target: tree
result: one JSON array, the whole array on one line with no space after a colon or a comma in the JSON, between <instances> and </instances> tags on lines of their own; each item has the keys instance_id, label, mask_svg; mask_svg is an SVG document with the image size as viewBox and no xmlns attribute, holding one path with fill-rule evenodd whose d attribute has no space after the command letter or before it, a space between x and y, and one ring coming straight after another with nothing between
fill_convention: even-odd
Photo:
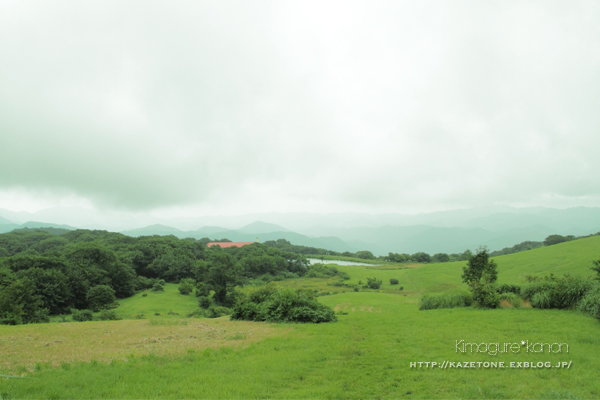
<instances>
[{"instance_id":1,"label":"tree","mask_svg":"<svg viewBox=\"0 0 600 400\"><path fill-rule=\"evenodd\" d=\"M213 297L214 301L218 304L226 305L227 294L232 291L234 287L240 283L243 275L243 268L240 264L236 262L235 258L227 253L220 251L211 254L207 273L206 272L205 282L208 283L215 292Z\"/></svg>"},{"instance_id":2,"label":"tree","mask_svg":"<svg viewBox=\"0 0 600 400\"><path fill-rule=\"evenodd\" d=\"M411 260L415 262L422 263L430 263L431 261L431 256L428 254L424 252L418 252L412 255L411 256Z\"/></svg>"},{"instance_id":3,"label":"tree","mask_svg":"<svg viewBox=\"0 0 600 400\"><path fill-rule=\"evenodd\" d=\"M362 251L357 251L355 254L356 257L363 259L373 259L376 257L369 251L366 250Z\"/></svg>"},{"instance_id":4,"label":"tree","mask_svg":"<svg viewBox=\"0 0 600 400\"><path fill-rule=\"evenodd\" d=\"M441 263L450 261L450 258L448 254L444 253L437 253L432 257L432 261L435 262Z\"/></svg>"},{"instance_id":5,"label":"tree","mask_svg":"<svg viewBox=\"0 0 600 400\"><path fill-rule=\"evenodd\" d=\"M497 278L497 265L494 260L490 260L487 248L482 247L477 250L476 255L471 255L468 260L467 266L463 267L463 271L462 278L463 282L469 284L473 282L478 281L485 276L490 283L494 283Z\"/></svg>"},{"instance_id":6,"label":"tree","mask_svg":"<svg viewBox=\"0 0 600 400\"><path fill-rule=\"evenodd\" d=\"M104 285L98 285L89 289L86 297L90 307L94 312L110 308L115 303L116 299L115 292L110 286Z\"/></svg>"},{"instance_id":7,"label":"tree","mask_svg":"<svg viewBox=\"0 0 600 400\"><path fill-rule=\"evenodd\" d=\"M555 234L553 235L549 235L543 242L545 246L548 246L557 244L565 242L569 239L560 235Z\"/></svg>"},{"instance_id":8,"label":"tree","mask_svg":"<svg viewBox=\"0 0 600 400\"><path fill-rule=\"evenodd\" d=\"M462 276L463 282L468 284L470 289L473 293L473 300L477 302L480 306L488 308L495 308L499 301L499 296L493 284L497 279L497 265L494 261L489 259L487 248L482 247L477 250L476 254L471 256L467 262L467 266L463 267L463 272Z\"/></svg>"}]
</instances>

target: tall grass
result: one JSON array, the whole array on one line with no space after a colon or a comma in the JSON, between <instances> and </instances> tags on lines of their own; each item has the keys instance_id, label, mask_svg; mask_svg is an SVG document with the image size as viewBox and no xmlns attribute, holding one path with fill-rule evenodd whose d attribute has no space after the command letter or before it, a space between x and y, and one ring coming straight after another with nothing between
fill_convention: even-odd
<instances>
[{"instance_id":1,"label":"tall grass","mask_svg":"<svg viewBox=\"0 0 600 400\"><path fill-rule=\"evenodd\" d=\"M463 290L456 290L447 292L434 294L425 294L421 299L420 306L420 310L444 308L467 307L472 305L473 297L470 292Z\"/></svg>"}]
</instances>

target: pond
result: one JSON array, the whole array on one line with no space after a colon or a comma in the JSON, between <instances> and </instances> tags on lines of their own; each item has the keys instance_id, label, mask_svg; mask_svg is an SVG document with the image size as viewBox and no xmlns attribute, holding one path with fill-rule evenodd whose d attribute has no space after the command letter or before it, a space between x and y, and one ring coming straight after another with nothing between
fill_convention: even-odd
<instances>
[{"instance_id":1,"label":"pond","mask_svg":"<svg viewBox=\"0 0 600 400\"><path fill-rule=\"evenodd\" d=\"M323 264L332 264L350 266L377 266L381 264L371 264L356 262L349 261L335 260L324 260L313 258L307 258L311 265L320 263Z\"/></svg>"}]
</instances>

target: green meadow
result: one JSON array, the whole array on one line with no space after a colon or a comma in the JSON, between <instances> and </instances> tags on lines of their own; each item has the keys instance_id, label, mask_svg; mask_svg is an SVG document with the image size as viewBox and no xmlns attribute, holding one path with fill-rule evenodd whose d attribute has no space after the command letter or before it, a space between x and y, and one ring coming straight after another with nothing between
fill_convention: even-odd
<instances>
[{"instance_id":1,"label":"green meadow","mask_svg":"<svg viewBox=\"0 0 600 400\"><path fill-rule=\"evenodd\" d=\"M440 292L462 287L460 275L465 262L422 265L392 264L365 267L338 266L352 278L343 282L352 286L334 286L338 279L304 278L277 282L281 285L311 289L323 294L318 300L336 310L338 322L322 324L272 324L230 320L226 317L214 319L184 317L196 308L196 297L179 295L176 284L167 284L163 293L143 292L120 302L117 312L126 319L121 321L52 323L38 325L0 326L0 374L8 377L0 378L0 399L33 398L47 399L74 398L378 398L537 398L600 398L600 322L576 311L535 309L527 307L487 310L470 307L419 311L419 298L423 293ZM600 259L600 237L592 237L497 258L499 282L522 284L526 275L591 275L592 260ZM562 351L538 353L519 345L519 352L463 352L455 345L461 341L468 343L548 343L564 343ZM375 277L384 281L379 291L363 289L367 277ZM426 367L425 362L454 363L452 368ZM390 278L398 279L399 285L390 285ZM145 319L132 319L143 313ZM524 368L526 362L537 367Z\"/></svg>"}]
</instances>

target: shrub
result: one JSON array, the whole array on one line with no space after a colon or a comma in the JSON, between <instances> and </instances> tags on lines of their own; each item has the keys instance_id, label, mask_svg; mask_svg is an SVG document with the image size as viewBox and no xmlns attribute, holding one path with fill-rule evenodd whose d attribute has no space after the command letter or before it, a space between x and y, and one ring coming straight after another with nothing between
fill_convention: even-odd
<instances>
[{"instance_id":1,"label":"shrub","mask_svg":"<svg viewBox=\"0 0 600 400\"><path fill-rule=\"evenodd\" d=\"M532 307L544 309L548 308L552 308L552 304L551 293L550 291L541 291L536 293L532 296L530 300Z\"/></svg>"},{"instance_id":2,"label":"shrub","mask_svg":"<svg viewBox=\"0 0 600 400\"><path fill-rule=\"evenodd\" d=\"M207 318L217 318L222 316L225 315L231 314L231 310L225 307L215 306L209 308L204 311L204 316Z\"/></svg>"},{"instance_id":3,"label":"shrub","mask_svg":"<svg viewBox=\"0 0 600 400\"><path fill-rule=\"evenodd\" d=\"M530 300L533 307L540 308L557 308L561 309L575 307L579 302L596 284L589 278L567 276L559 278L552 276L541 278L531 277L530 283L521 288L521 296Z\"/></svg>"},{"instance_id":4,"label":"shrub","mask_svg":"<svg viewBox=\"0 0 600 400\"><path fill-rule=\"evenodd\" d=\"M102 310L98 316L99 319L103 321L110 320L120 320L123 318L113 310Z\"/></svg>"},{"instance_id":5,"label":"shrub","mask_svg":"<svg viewBox=\"0 0 600 400\"><path fill-rule=\"evenodd\" d=\"M199 307L203 309L207 309L211 306L212 302L210 298L206 296L199 296L198 299Z\"/></svg>"},{"instance_id":6,"label":"shrub","mask_svg":"<svg viewBox=\"0 0 600 400\"><path fill-rule=\"evenodd\" d=\"M503 292L505 293L500 293L499 297L500 301L506 301L510 304L515 308L519 308L522 306L522 302L520 296L512 292Z\"/></svg>"},{"instance_id":7,"label":"shrub","mask_svg":"<svg viewBox=\"0 0 600 400\"><path fill-rule=\"evenodd\" d=\"M399 280L397 279L392 278L391 280L390 278L390 285L395 285L399 284Z\"/></svg>"},{"instance_id":8,"label":"shrub","mask_svg":"<svg viewBox=\"0 0 600 400\"><path fill-rule=\"evenodd\" d=\"M88 321L92 321L93 319L93 312L90 310L84 309L86 310L72 310L72 320L75 321L79 322Z\"/></svg>"},{"instance_id":9,"label":"shrub","mask_svg":"<svg viewBox=\"0 0 600 400\"><path fill-rule=\"evenodd\" d=\"M158 282L153 284L151 291L156 292L160 292L164 291L164 285Z\"/></svg>"},{"instance_id":10,"label":"shrub","mask_svg":"<svg viewBox=\"0 0 600 400\"><path fill-rule=\"evenodd\" d=\"M206 297L210 295L210 286L206 284L203 282L198 282L196 285L195 293L197 297L205 296Z\"/></svg>"},{"instance_id":11,"label":"shrub","mask_svg":"<svg viewBox=\"0 0 600 400\"><path fill-rule=\"evenodd\" d=\"M399 287L399 291L401 291L405 289L403 288L405 287L401 286Z\"/></svg>"},{"instance_id":12,"label":"shrub","mask_svg":"<svg viewBox=\"0 0 600 400\"><path fill-rule=\"evenodd\" d=\"M108 309L114 306L116 301L115 292L110 286L104 285L98 285L89 289L86 296L89 305L91 310L96 312L104 309Z\"/></svg>"},{"instance_id":13,"label":"shrub","mask_svg":"<svg viewBox=\"0 0 600 400\"><path fill-rule=\"evenodd\" d=\"M496 284L496 290L499 294L508 293L512 293L518 295L520 295L521 291L521 287L519 285L507 284Z\"/></svg>"},{"instance_id":14,"label":"shrub","mask_svg":"<svg viewBox=\"0 0 600 400\"><path fill-rule=\"evenodd\" d=\"M231 320L251 320L255 321L316 323L337 321L333 310L317 301L313 292L307 290L286 288L278 289L272 285L267 285L249 294L247 298L237 303L233 310Z\"/></svg>"},{"instance_id":15,"label":"shrub","mask_svg":"<svg viewBox=\"0 0 600 400\"><path fill-rule=\"evenodd\" d=\"M367 278L367 286L372 289L379 289L382 283L382 281L374 277L375 278Z\"/></svg>"},{"instance_id":16,"label":"shrub","mask_svg":"<svg viewBox=\"0 0 600 400\"><path fill-rule=\"evenodd\" d=\"M187 295L193 291L195 283L194 279L188 278L184 278L186 279L182 279L178 287L179 292L183 295Z\"/></svg>"},{"instance_id":17,"label":"shrub","mask_svg":"<svg viewBox=\"0 0 600 400\"><path fill-rule=\"evenodd\" d=\"M600 320L600 285L596 284L587 292L579 302L577 306L579 310L596 318Z\"/></svg>"},{"instance_id":18,"label":"shrub","mask_svg":"<svg viewBox=\"0 0 600 400\"><path fill-rule=\"evenodd\" d=\"M472 305L473 299L471 293L463 290L458 291L453 291L436 294L425 294L421 299L420 310L444 308L466 307Z\"/></svg>"}]
</instances>

